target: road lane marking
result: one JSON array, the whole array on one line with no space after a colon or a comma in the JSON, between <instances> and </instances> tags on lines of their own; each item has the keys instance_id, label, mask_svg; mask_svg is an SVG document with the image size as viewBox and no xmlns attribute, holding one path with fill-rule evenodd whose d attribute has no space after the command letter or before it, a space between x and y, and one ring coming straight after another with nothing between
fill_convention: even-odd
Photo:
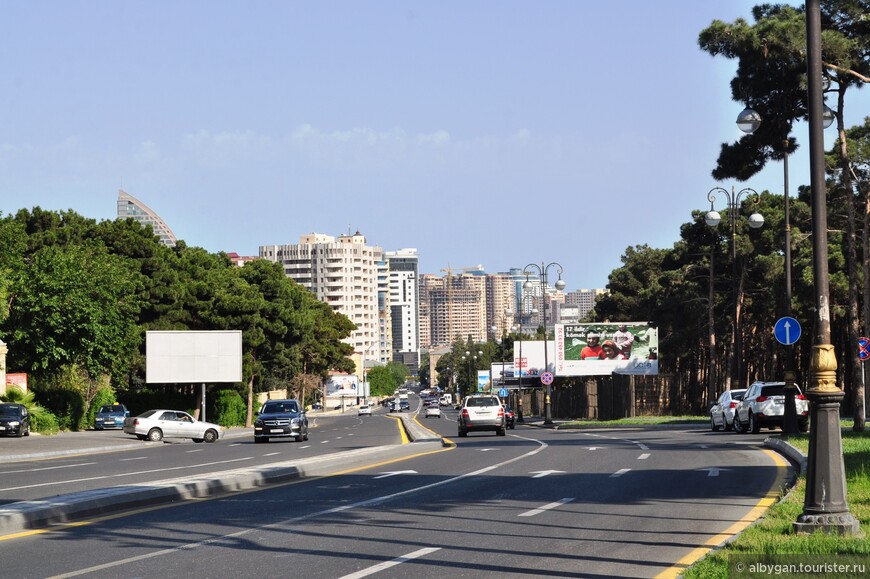
<instances>
[{"instance_id":1,"label":"road lane marking","mask_svg":"<svg viewBox=\"0 0 870 579\"><path fill-rule=\"evenodd\" d=\"M279 452L273 452L271 453L267 453L262 456L265 457L278 455L282 454Z\"/></svg>"},{"instance_id":2,"label":"road lane marking","mask_svg":"<svg viewBox=\"0 0 870 579\"><path fill-rule=\"evenodd\" d=\"M566 471L556 470L547 470L545 471L533 471L529 474L535 475L531 478L541 478L553 474L559 473L563 473Z\"/></svg>"},{"instance_id":3,"label":"road lane marking","mask_svg":"<svg viewBox=\"0 0 870 579\"><path fill-rule=\"evenodd\" d=\"M83 466L88 466L93 465L98 463L95 462L90 462L86 463L79 463L67 465L62 465L29 469L24 469L7 471L3 471L0 474L11 474L24 473L44 471L53 470L64 468L71 468Z\"/></svg>"},{"instance_id":4,"label":"road lane marking","mask_svg":"<svg viewBox=\"0 0 870 579\"><path fill-rule=\"evenodd\" d=\"M184 451L187 453L192 453L201 452L204 450L200 449L193 449L195 450L190 450Z\"/></svg>"},{"instance_id":5,"label":"road lane marking","mask_svg":"<svg viewBox=\"0 0 870 579\"><path fill-rule=\"evenodd\" d=\"M354 573L342 576L340 579L359 579L387 569L408 561L433 553L442 548L424 548L399 557L359 571Z\"/></svg>"},{"instance_id":6,"label":"road lane marking","mask_svg":"<svg viewBox=\"0 0 870 579\"><path fill-rule=\"evenodd\" d=\"M374 479L379 479L386 478L402 474L417 474L417 471L411 470L404 470L402 471L393 471L382 473L381 472L379 476L375 476Z\"/></svg>"},{"instance_id":7,"label":"road lane marking","mask_svg":"<svg viewBox=\"0 0 870 579\"><path fill-rule=\"evenodd\" d=\"M647 459L650 455L650 453L642 453L638 458L638 460L642 460Z\"/></svg>"},{"instance_id":8,"label":"road lane marking","mask_svg":"<svg viewBox=\"0 0 870 579\"><path fill-rule=\"evenodd\" d=\"M148 458L149 457L133 457L129 458L125 458L119 460L121 461L125 461L144 460Z\"/></svg>"},{"instance_id":9,"label":"road lane marking","mask_svg":"<svg viewBox=\"0 0 870 579\"><path fill-rule=\"evenodd\" d=\"M574 498L564 498L560 500L540 507L524 512L517 516L524 517L529 517L537 515L547 511L561 506L570 502L574 500Z\"/></svg>"},{"instance_id":10,"label":"road lane marking","mask_svg":"<svg viewBox=\"0 0 870 579\"><path fill-rule=\"evenodd\" d=\"M619 477L626 473L630 471L632 469L626 468L622 469L621 469L610 475L611 478L618 477Z\"/></svg>"},{"instance_id":11,"label":"road lane marking","mask_svg":"<svg viewBox=\"0 0 870 579\"><path fill-rule=\"evenodd\" d=\"M718 477L720 472L730 471L731 469L716 467L711 467L697 470L704 471L708 471L708 477Z\"/></svg>"}]
</instances>

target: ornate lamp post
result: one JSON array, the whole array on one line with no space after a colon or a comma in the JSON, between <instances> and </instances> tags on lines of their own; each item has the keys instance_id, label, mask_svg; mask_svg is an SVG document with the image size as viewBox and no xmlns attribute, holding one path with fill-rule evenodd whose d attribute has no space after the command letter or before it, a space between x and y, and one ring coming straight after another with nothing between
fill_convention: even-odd
<instances>
[{"instance_id":1,"label":"ornate lamp post","mask_svg":"<svg viewBox=\"0 0 870 579\"><path fill-rule=\"evenodd\" d=\"M857 534L860 530L859 522L849 511L846 496L846 487L839 416L840 403L845 394L836 384L836 354L830 338L830 321L825 170L822 116L823 104L821 46L821 23L820 0L807 0L806 5L810 160L813 230L813 269L816 301L814 331L814 342L812 347L807 394L811 401L811 424L804 509L793 526L796 532L810 532L821 530L843 534Z\"/></svg>"},{"instance_id":2,"label":"ornate lamp post","mask_svg":"<svg viewBox=\"0 0 870 579\"><path fill-rule=\"evenodd\" d=\"M547 347L548 342L547 323L547 314L548 306L546 302L547 275L549 268L555 266L558 271L558 279L554 287L559 291L563 290L566 284L562 278L563 269L561 265L556 262L552 262L546 265L542 262L540 265L533 263L528 264L523 268L523 272L526 276L526 280L523 285L524 290L533 287L532 283L529 279L529 275L536 270L539 275L541 283L541 291L543 315L544 338L544 345L545 371L549 371ZM551 403L552 385L547 383L546 387L545 404L545 415L544 424L553 424Z\"/></svg>"},{"instance_id":3,"label":"ornate lamp post","mask_svg":"<svg viewBox=\"0 0 870 579\"><path fill-rule=\"evenodd\" d=\"M476 381L475 362L483 357L483 353L481 350L474 353L466 351L462 358L463 361L468 361L469 371L469 387L468 394L473 393L476 389Z\"/></svg>"},{"instance_id":4,"label":"ornate lamp post","mask_svg":"<svg viewBox=\"0 0 870 579\"><path fill-rule=\"evenodd\" d=\"M741 376L740 356L741 342L739 319L739 288L736 258L736 233L737 219L740 213L740 201L746 195L756 206L761 196L754 190L748 187L736 192L734 187L729 191L721 187L715 187L707 193L707 198L712 207L705 217L706 224L713 228L717 227L721 220L721 214L713 208L717 193L724 195L728 203L726 209L731 229L730 247L732 264L733 302L732 337L732 346L729 356L729 375L727 389L731 390L733 383L739 383ZM749 216L749 226L754 229L761 227L764 222L763 216L756 211Z\"/></svg>"},{"instance_id":5,"label":"ornate lamp post","mask_svg":"<svg viewBox=\"0 0 870 579\"><path fill-rule=\"evenodd\" d=\"M784 205L784 265L785 299L784 316L791 317L792 313L792 281L791 272L792 268L791 249L790 214L789 203L790 199L788 174L789 140L787 136L783 141L783 183ZM796 412L795 397L797 393L793 346L786 346L784 379L785 385L785 402L783 431L787 434L797 434L799 431ZM745 133L753 133L761 124L764 118L756 111L747 107L738 116L736 123L739 129ZM830 108L824 106L822 128L827 128L833 123L834 115Z\"/></svg>"}]
</instances>

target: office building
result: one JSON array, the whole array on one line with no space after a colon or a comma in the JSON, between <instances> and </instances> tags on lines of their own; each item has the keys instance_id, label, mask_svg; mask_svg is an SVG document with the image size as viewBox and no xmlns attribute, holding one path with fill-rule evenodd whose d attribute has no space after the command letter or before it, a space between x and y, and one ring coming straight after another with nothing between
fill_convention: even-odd
<instances>
[{"instance_id":1,"label":"office building","mask_svg":"<svg viewBox=\"0 0 870 579\"><path fill-rule=\"evenodd\" d=\"M159 237L160 242L170 247L174 247L177 243L177 239L175 235L162 218L142 202L119 188L119 193L117 203L117 217L120 219L132 218L144 225L150 225L155 235Z\"/></svg>"}]
</instances>

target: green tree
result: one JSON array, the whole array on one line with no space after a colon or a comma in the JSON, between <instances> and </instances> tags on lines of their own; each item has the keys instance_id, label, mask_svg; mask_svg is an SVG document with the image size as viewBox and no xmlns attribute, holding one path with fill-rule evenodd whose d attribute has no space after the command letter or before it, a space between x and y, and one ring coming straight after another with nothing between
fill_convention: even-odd
<instances>
[{"instance_id":1,"label":"green tree","mask_svg":"<svg viewBox=\"0 0 870 579\"><path fill-rule=\"evenodd\" d=\"M401 383L397 383L395 374L393 374L387 366L377 366L368 370L366 377L370 387L370 396L388 396L392 395Z\"/></svg>"}]
</instances>

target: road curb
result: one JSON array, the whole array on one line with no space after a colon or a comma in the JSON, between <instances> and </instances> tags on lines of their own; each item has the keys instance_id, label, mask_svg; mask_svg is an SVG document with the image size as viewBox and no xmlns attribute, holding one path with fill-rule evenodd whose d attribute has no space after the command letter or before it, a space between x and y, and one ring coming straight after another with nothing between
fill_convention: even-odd
<instances>
[{"instance_id":1,"label":"road curb","mask_svg":"<svg viewBox=\"0 0 870 579\"><path fill-rule=\"evenodd\" d=\"M767 438L764 442L764 446L772 449L784 456L794 464L798 466L800 471L801 476L805 476L807 469L807 456L789 443L778 438Z\"/></svg>"}]
</instances>

